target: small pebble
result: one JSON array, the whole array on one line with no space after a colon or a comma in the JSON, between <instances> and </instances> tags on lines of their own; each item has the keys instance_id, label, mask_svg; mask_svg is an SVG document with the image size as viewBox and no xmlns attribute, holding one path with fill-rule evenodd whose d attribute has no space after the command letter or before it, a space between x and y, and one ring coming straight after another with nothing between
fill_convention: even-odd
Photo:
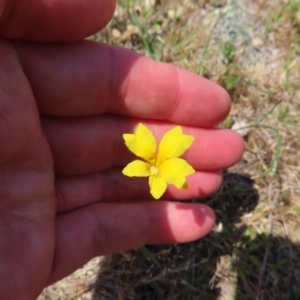
<instances>
[{"instance_id":1,"label":"small pebble","mask_svg":"<svg viewBox=\"0 0 300 300\"><path fill-rule=\"evenodd\" d=\"M250 127L246 127L250 125L247 122L243 121L238 121L236 122L235 122L231 128L233 130L237 132L243 137L247 136L249 133L251 129Z\"/></svg>"},{"instance_id":2,"label":"small pebble","mask_svg":"<svg viewBox=\"0 0 300 300\"><path fill-rule=\"evenodd\" d=\"M112 34L114 38L119 38L121 35L121 33L118 29L114 28L112 30Z\"/></svg>"},{"instance_id":3,"label":"small pebble","mask_svg":"<svg viewBox=\"0 0 300 300\"><path fill-rule=\"evenodd\" d=\"M263 40L262 39L258 37L254 37L252 40L252 42L251 42L253 47L257 49L261 48L264 44Z\"/></svg>"}]
</instances>

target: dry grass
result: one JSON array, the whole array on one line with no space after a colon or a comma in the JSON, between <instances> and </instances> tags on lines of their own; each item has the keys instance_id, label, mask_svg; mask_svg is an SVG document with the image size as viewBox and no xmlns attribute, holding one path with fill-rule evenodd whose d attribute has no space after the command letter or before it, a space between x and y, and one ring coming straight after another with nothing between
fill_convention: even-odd
<instances>
[{"instance_id":1,"label":"dry grass","mask_svg":"<svg viewBox=\"0 0 300 300\"><path fill-rule=\"evenodd\" d=\"M91 299L145 299L149 300L208 299L300 299L300 95L300 2L296 0L220 0L154 1L136 0L128 1L122 0L110 25L103 31L92 38L129 48L156 59L172 63L209 78L223 85L232 96L232 112L222 126L248 127L245 136L246 153L240 163L224 173L224 184L216 194L206 199L193 200L211 205L217 213L217 224L213 232L203 239L189 244L147 246L149 253L138 250L113 255L103 260L97 281L93 287L94 293Z\"/></svg>"}]
</instances>

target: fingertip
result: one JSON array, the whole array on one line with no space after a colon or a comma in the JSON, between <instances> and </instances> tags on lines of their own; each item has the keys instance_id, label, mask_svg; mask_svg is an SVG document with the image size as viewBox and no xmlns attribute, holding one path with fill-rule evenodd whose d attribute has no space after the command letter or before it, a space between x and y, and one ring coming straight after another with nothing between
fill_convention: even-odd
<instances>
[{"instance_id":1,"label":"fingertip","mask_svg":"<svg viewBox=\"0 0 300 300\"><path fill-rule=\"evenodd\" d=\"M194 210L195 222L197 225L200 224L199 229L201 229L200 236L198 237L202 237L209 233L213 227L215 223L215 214L213 210L208 206L203 204L196 204ZM199 220L203 219L204 216L204 221L202 224L198 222Z\"/></svg>"},{"instance_id":2,"label":"fingertip","mask_svg":"<svg viewBox=\"0 0 300 300\"><path fill-rule=\"evenodd\" d=\"M216 144L215 151L217 152L216 155L216 160L215 160L218 165L218 170L222 164L222 162L226 161L226 168L228 168L234 165L239 162L243 155L244 151L244 143L243 139L240 134L232 130L222 130L218 132L220 133L219 147L218 148Z\"/></svg>"},{"instance_id":3,"label":"fingertip","mask_svg":"<svg viewBox=\"0 0 300 300\"><path fill-rule=\"evenodd\" d=\"M212 209L206 205L200 204L189 204L179 203L174 206L174 210L176 209L177 214L173 213L169 220L170 224L170 228L172 228L172 235L174 239L172 242L182 243L186 242L190 242L201 238L208 234L212 229L215 223L215 215Z\"/></svg>"},{"instance_id":4,"label":"fingertip","mask_svg":"<svg viewBox=\"0 0 300 300\"><path fill-rule=\"evenodd\" d=\"M229 131L231 141L229 149L231 153L231 161L230 165L233 165L240 161L243 155L245 146L244 143L244 141L241 135L238 133L232 130Z\"/></svg>"},{"instance_id":5,"label":"fingertip","mask_svg":"<svg viewBox=\"0 0 300 300\"><path fill-rule=\"evenodd\" d=\"M171 185L169 186L165 196L166 199L189 199L200 198L205 197L217 191L222 183L222 173L219 171L198 171L192 175L187 177L188 189L179 189Z\"/></svg>"},{"instance_id":6,"label":"fingertip","mask_svg":"<svg viewBox=\"0 0 300 300\"><path fill-rule=\"evenodd\" d=\"M214 211L208 206L206 205L201 204L200 203L198 211L199 210L203 211L202 212L206 217L205 227L204 225L202 228L202 236L204 236L208 234L212 229L215 224L215 221L216 219Z\"/></svg>"},{"instance_id":7,"label":"fingertip","mask_svg":"<svg viewBox=\"0 0 300 300\"><path fill-rule=\"evenodd\" d=\"M192 147L188 153L187 159L200 169L203 170L221 170L226 169L232 166L238 162L241 158L243 154L244 150L244 142L241 136L236 132L232 130L224 129L208 129L205 131L201 132L195 142L192 146L196 151L194 151ZM198 153L201 153L201 156L199 157Z\"/></svg>"},{"instance_id":8,"label":"fingertip","mask_svg":"<svg viewBox=\"0 0 300 300\"><path fill-rule=\"evenodd\" d=\"M215 114L214 116L213 123L210 125L215 125L219 124L226 119L231 109L231 98L227 91L221 86L215 82L207 79L203 78L206 89L205 89L209 96L206 97L210 99L211 104L214 109Z\"/></svg>"},{"instance_id":9,"label":"fingertip","mask_svg":"<svg viewBox=\"0 0 300 300\"><path fill-rule=\"evenodd\" d=\"M181 69L176 68L178 77L180 98L185 99L175 107L176 109L173 114L174 119L183 118L183 112L186 116L188 111L189 118L184 122L187 124L205 127L215 127L227 117L231 108L231 100L229 95L226 90L215 82L208 79Z\"/></svg>"},{"instance_id":10,"label":"fingertip","mask_svg":"<svg viewBox=\"0 0 300 300\"><path fill-rule=\"evenodd\" d=\"M196 189L197 194L196 196L190 198L196 198L209 196L218 190L222 183L222 172L220 171L201 171L203 172L198 172L191 176L190 179L188 177L189 183L189 187Z\"/></svg>"},{"instance_id":11,"label":"fingertip","mask_svg":"<svg viewBox=\"0 0 300 300\"><path fill-rule=\"evenodd\" d=\"M221 86L216 84L216 89L215 87L216 93L215 98L216 96L218 103L219 101L219 114L217 117L217 122L218 124L224 121L228 115L231 109L231 98L227 91Z\"/></svg>"}]
</instances>

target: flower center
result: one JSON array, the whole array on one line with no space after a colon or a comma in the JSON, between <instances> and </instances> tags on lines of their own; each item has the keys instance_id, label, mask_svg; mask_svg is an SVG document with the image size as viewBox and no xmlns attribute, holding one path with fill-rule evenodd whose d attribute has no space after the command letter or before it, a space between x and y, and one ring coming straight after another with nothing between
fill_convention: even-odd
<instances>
[{"instance_id":1,"label":"flower center","mask_svg":"<svg viewBox=\"0 0 300 300\"><path fill-rule=\"evenodd\" d=\"M152 165L150 168L150 175L153 176L157 175L159 173L159 169L156 167Z\"/></svg>"}]
</instances>

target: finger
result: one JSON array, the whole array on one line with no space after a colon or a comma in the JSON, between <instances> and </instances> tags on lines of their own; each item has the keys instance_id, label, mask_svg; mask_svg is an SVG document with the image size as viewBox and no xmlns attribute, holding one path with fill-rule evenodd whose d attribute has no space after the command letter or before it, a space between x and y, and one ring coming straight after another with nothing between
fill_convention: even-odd
<instances>
[{"instance_id":1,"label":"finger","mask_svg":"<svg viewBox=\"0 0 300 300\"><path fill-rule=\"evenodd\" d=\"M108 112L143 118L165 120L177 123L208 127L216 125L226 117L230 108L230 99L225 90L211 81L168 64L157 62L124 49L88 41L70 45L36 45L20 43L15 45L22 60L24 69L30 81L37 100L40 112L47 115L60 116L73 116L94 115Z\"/></svg>"},{"instance_id":2,"label":"finger","mask_svg":"<svg viewBox=\"0 0 300 300\"><path fill-rule=\"evenodd\" d=\"M113 116L99 116L101 117L78 118L44 118L42 124L43 130L50 145L54 157L56 174L61 175L71 175L86 174L96 172L113 167L122 167L135 158L126 147L122 137L122 133L133 133L139 121L135 119L123 118L117 118ZM191 165L198 170L217 170L224 169L236 163L240 158L243 152L243 142L240 135L230 130L212 129L201 129L193 127L183 126L183 133L193 135L195 139L191 147L184 156ZM143 120L143 121L155 135L158 142L165 132L174 127L171 123L160 123Z\"/></svg>"},{"instance_id":3,"label":"finger","mask_svg":"<svg viewBox=\"0 0 300 300\"><path fill-rule=\"evenodd\" d=\"M108 202L112 203L121 202L140 202L151 201L154 199L150 194L148 182L147 178L130 178L123 175L120 169L114 169L107 171L85 175L66 177L58 177L56 181L57 211L60 213L65 212L79 208L83 206L99 202ZM173 186L169 186L163 197L166 199L188 199L204 197L211 194L217 190L221 184L222 178L220 172L197 172L187 178L188 184L188 189L178 189Z\"/></svg>"},{"instance_id":4,"label":"finger","mask_svg":"<svg viewBox=\"0 0 300 300\"><path fill-rule=\"evenodd\" d=\"M210 231L214 223L215 217L211 209L203 205L162 202L150 202L141 204L96 204L58 216L56 226L56 249L52 274L49 283L59 280L75 270L81 266L93 257L110 253L122 251L138 247L145 244L164 243L178 243L191 241L202 237Z\"/></svg>"},{"instance_id":5,"label":"finger","mask_svg":"<svg viewBox=\"0 0 300 300\"><path fill-rule=\"evenodd\" d=\"M2 0L0 4L0 35L3 37L35 41L71 41L80 40L89 35L98 31L108 23L114 13L115 4L115 0L75 0L71 1L51 0L20 0L16 1Z\"/></svg>"}]
</instances>

